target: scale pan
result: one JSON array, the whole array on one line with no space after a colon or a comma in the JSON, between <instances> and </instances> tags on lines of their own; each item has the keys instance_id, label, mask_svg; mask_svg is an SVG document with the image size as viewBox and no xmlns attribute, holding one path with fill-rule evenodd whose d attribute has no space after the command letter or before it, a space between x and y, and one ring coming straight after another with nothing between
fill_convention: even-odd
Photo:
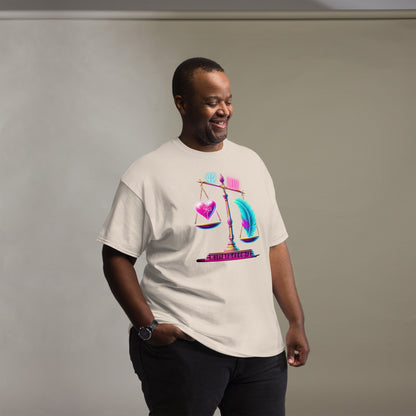
<instances>
[{"instance_id":1,"label":"scale pan","mask_svg":"<svg viewBox=\"0 0 416 416\"><path fill-rule=\"evenodd\" d=\"M241 238L240 240L246 243L248 243L256 241L259 237L260 236L255 236L251 237Z\"/></svg>"},{"instance_id":2,"label":"scale pan","mask_svg":"<svg viewBox=\"0 0 416 416\"><path fill-rule=\"evenodd\" d=\"M219 222L215 222L202 224L195 224L196 227L206 229L213 228L217 226L222 222L220 220Z\"/></svg>"}]
</instances>

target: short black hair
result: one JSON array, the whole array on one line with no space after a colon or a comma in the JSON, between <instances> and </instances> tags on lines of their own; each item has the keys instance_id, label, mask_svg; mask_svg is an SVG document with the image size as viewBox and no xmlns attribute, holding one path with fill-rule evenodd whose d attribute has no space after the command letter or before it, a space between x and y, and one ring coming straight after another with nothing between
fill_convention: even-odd
<instances>
[{"instance_id":1,"label":"short black hair","mask_svg":"<svg viewBox=\"0 0 416 416\"><path fill-rule=\"evenodd\" d=\"M211 72L215 71L224 72L224 69L216 62L212 60L206 58L200 57L194 57L196 58L191 58L184 61L177 67L174 73L172 81L172 90L173 96L179 95L183 96L188 93L191 85L191 81L194 71L198 69L201 69L207 72Z\"/></svg>"}]
</instances>

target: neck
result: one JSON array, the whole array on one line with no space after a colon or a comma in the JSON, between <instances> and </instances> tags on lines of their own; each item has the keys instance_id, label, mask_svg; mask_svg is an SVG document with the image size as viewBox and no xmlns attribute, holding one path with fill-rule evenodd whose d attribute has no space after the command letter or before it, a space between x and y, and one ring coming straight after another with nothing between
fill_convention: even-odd
<instances>
[{"instance_id":1,"label":"neck","mask_svg":"<svg viewBox=\"0 0 416 416\"><path fill-rule=\"evenodd\" d=\"M219 142L220 143L208 144L204 144L200 143L197 139L191 136L187 135L185 135L183 131L179 136L179 139L187 146L195 150L207 152L213 152L221 150L223 146L223 141Z\"/></svg>"}]
</instances>

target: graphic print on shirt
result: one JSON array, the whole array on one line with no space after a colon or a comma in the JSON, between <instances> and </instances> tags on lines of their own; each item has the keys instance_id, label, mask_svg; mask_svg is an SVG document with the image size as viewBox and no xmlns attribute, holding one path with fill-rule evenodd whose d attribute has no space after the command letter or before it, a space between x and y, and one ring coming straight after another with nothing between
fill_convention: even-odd
<instances>
[{"instance_id":1,"label":"graphic print on shirt","mask_svg":"<svg viewBox=\"0 0 416 416\"><path fill-rule=\"evenodd\" d=\"M235 243L234 230L233 225L234 221L231 214L229 198L230 194L239 209L241 217L241 222L239 239L244 243L250 243L256 241L259 236L258 229L254 212L252 208L244 199L244 193L240 188L240 184L238 179L230 177L225 178L221 173L217 183L217 173L210 172L206 174L205 180L199 179L200 187L200 200L195 205L196 214L195 221L195 226L205 231L220 225L222 221L217 208L222 202L211 199L208 195L207 188L213 187L221 189L227 218L228 232L228 242L224 251L208 253L205 258L196 259L197 262L213 262L237 260L253 258L259 256L250 249L239 249ZM224 241L227 236L224 234ZM243 228L245 236L243 238Z\"/></svg>"}]
</instances>

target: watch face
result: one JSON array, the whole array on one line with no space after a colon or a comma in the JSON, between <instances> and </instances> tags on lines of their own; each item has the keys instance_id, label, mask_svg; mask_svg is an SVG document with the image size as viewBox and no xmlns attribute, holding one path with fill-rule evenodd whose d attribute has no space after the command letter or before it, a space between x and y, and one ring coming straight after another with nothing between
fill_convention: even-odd
<instances>
[{"instance_id":1,"label":"watch face","mask_svg":"<svg viewBox=\"0 0 416 416\"><path fill-rule=\"evenodd\" d=\"M145 341L150 339L151 335L151 331L146 327L143 327L139 329L138 333L140 338Z\"/></svg>"}]
</instances>

